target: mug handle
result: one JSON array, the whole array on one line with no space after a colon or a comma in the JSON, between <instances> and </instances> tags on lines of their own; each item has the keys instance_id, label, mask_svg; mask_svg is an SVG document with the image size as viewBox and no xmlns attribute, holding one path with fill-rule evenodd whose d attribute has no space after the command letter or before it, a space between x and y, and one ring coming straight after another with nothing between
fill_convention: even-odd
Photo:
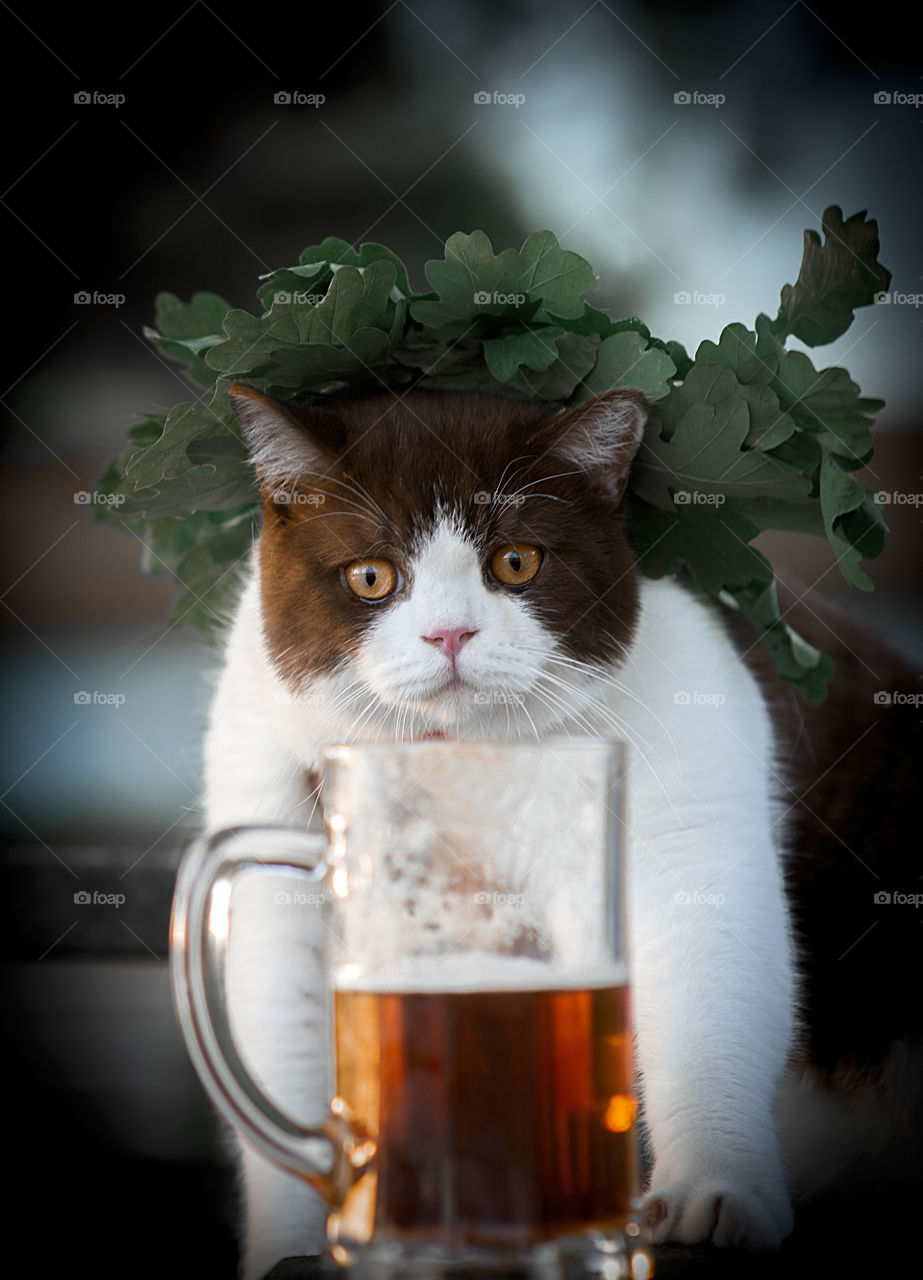
<instances>
[{"instance_id":1,"label":"mug handle","mask_svg":"<svg viewBox=\"0 0 923 1280\"><path fill-rule=\"evenodd\" d=\"M175 1009L192 1062L210 1098L221 1114L270 1160L314 1186L330 1208L339 1207L349 1189L363 1173L374 1153L372 1144L358 1140L344 1116L332 1112L319 1128L304 1127L285 1114L266 1096L241 1059L232 1034L226 991L226 973L231 895L235 881L242 873L257 868L319 882L327 874L327 838L304 828L275 824L226 828L194 843L183 856L174 896L170 935L170 975Z\"/></svg>"}]
</instances>

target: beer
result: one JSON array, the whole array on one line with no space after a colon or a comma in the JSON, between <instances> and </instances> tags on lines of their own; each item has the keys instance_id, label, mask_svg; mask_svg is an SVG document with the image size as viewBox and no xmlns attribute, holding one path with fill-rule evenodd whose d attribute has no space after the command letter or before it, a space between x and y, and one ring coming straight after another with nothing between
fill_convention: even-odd
<instances>
[{"instance_id":1,"label":"beer","mask_svg":"<svg viewBox=\"0 0 923 1280\"><path fill-rule=\"evenodd\" d=\"M418 990L340 988L335 993L336 1076L338 1096L358 1127L377 1147L371 1170L354 1186L332 1223L331 1239L365 1242L371 1238L434 1243L450 1250L467 1246L528 1246L549 1238L593 1228L604 1230L623 1226L638 1180L632 1053L627 988L623 982L554 989L514 986L488 990L430 990Z\"/></svg>"}]
</instances>

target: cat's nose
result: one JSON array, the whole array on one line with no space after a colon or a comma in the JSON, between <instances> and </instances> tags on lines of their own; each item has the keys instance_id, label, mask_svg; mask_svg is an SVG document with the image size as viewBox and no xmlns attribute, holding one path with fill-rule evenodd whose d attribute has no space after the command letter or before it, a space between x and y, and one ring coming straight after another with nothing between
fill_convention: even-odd
<instances>
[{"instance_id":1,"label":"cat's nose","mask_svg":"<svg viewBox=\"0 0 923 1280\"><path fill-rule=\"evenodd\" d=\"M422 637L424 641L440 648L454 663L460 650L477 632L466 628L439 628L427 635Z\"/></svg>"}]
</instances>

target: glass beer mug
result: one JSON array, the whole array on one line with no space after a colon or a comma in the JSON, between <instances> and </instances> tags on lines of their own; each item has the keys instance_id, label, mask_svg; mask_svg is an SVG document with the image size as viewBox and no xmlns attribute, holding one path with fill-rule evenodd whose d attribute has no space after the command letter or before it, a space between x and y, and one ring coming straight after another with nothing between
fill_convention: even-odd
<instances>
[{"instance_id":1,"label":"glass beer mug","mask_svg":"<svg viewBox=\"0 0 923 1280\"><path fill-rule=\"evenodd\" d=\"M329 1208L324 1273L377 1277L480 1275L647 1277L654 1269L641 1215L623 886L623 743L571 738L533 745L447 742L329 747L322 766L323 834L286 826L236 827L191 847L180 868L172 922L171 967L175 1002L188 1049L209 1096L227 1120L266 1156L316 1188ZM234 946L232 894L235 881L260 869L296 876L324 893L324 906L312 914L326 960L335 1091L326 1121L312 1129L285 1115L254 1079L232 1034L225 982L228 949Z\"/></svg>"}]
</instances>

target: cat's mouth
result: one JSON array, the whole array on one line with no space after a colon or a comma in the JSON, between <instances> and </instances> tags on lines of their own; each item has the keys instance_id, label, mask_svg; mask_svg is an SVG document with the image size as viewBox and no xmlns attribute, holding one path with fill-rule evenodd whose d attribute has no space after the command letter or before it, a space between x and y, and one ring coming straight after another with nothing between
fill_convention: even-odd
<instances>
[{"instance_id":1,"label":"cat's mouth","mask_svg":"<svg viewBox=\"0 0 923 1280\"><path fill-rule=\"evenodd\" d=\"M470 727L490 717L494 708L499 706L506 711L508 719L525 700L525 690L519 691L494 686L490 681L478 681L467 678L456 672L436 685L417 690L405 686L396 700L400 704L409 702L432 723L448 726L448 730L437 727L416 739L422 741L431 738L455 738L463 724Z\"/></svg>"}]
</instances>

